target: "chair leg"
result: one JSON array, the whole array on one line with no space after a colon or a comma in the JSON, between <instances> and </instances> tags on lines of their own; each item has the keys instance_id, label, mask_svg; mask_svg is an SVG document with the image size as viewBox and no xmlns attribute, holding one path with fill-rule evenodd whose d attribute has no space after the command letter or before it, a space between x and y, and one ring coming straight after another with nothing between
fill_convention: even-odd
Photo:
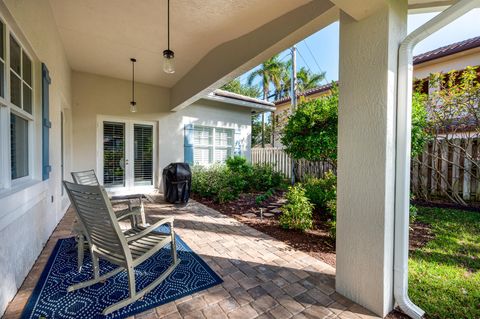
<instances>
[{"instance_id":1,"label":"chair leg","mask_svg":"<svg viewBox=\"0 0 480 319\"><path fill-rule=\"evenodd\" d=\"M84 256L84 248L85 250L84 243L84 235L80 233L79 235L78 233L77 248L77 262L78 272L81 272L83 264Z\"/></svg>"},{"instance_id":2,"label":"chair leg","mask_svg":"<svg viewBox=\"0 0 480 319\"><path fill-rule=\"evenodd\" d=\"M135 275L134 268L133 266L129 266L127 269L129 282L129 290L130 298L131 298L135 297L136 293Z\"/></svg>"},{"instance_id":3,"label":"chair leg","mask_svg":"<svg viewBox=\"0 0 480 319\"><path fill-rule=\"evenodd\" d=\"M171 242L171 252L174 265L176 262L177 264L177 256L176 245L175 234L173 226L173 223L170 224Z\"/></svg>"},{"instance_id":4,"label":"chair leg","mask_svg":"<svg viewBox=\"0 0 480 319\"><path fill-rule=\"evenodd\" d=\"M91 255L93 268L94 278L96 281L100 277L99 272L99 260L97 256L92 252Z\"/></svg>"}]
</instances>

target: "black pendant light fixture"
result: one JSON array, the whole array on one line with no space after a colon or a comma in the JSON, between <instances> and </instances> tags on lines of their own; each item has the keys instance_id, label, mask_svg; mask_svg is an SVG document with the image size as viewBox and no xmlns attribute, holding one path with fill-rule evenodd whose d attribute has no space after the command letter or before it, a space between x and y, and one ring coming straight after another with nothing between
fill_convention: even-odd
<instances>
[{"instance_id":1,"label":"black pendant light fixture","mask_svg":"<svg viewBox=\"0 0 480 319\"><path fill-rule=\"evenodd\" d=\"M137 108L135 98L135 64L136 60L135 58L131 58L132 66L132 99L130 102L130 112L134 113L137 112Z\"/></svg>"},{"instance_id":2,"label":"black pendant light fixture","mask_svg":"<svg viewBox=\"0 0 480 319\"><path fill-rule=\"evenodd\" d=\"M170 74L175 72L174 53L170 48L170 0L167 0L167 49L163 51L163 71Z\"/></svg>"}]
</instances>

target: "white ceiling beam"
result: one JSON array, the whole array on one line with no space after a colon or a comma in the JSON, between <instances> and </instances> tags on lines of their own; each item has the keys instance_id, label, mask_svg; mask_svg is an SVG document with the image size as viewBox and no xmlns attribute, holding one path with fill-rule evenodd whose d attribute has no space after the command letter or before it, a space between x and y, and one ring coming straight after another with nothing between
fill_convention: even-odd
<instances>
[{"instance_id":1,"label":"white ceiling beam","mask_svg":"<svg viewBox=\"0 0 480 319\"><path fill-rule=\"evenodd\" d=\"M222 44L214 48L179 81L174 86L171 90L170 101L170 106L173 111L179 110L208 94L229 81L258 65L267 59L326 26L337 20L339 12L331 1L313 1L276 19L245 35Z\"/></svg>"}]
</instances>

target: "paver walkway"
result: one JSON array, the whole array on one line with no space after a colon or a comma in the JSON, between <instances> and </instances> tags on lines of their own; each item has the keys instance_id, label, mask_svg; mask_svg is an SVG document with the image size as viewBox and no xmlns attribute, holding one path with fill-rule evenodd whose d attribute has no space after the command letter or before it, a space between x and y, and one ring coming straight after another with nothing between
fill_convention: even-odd
<instances>
[{"instance_id":1,"label":"paver walkway","mask_svg":"<svg viewBox=\"0 0 480 319\"><path fill-rule=\"evenodd\" d=\"M237 319L264 318L364 318L377 318L367 310L352 302L335 292L335 269L327 264L289 246L275 239L199 203L192 201L185 207L180 207L159 201L160 196L155 196L156 203L150 203L146 205L147 220L152 223L166 214L175 216L176 233L224 280L222 284L136 315L134 319L161 318L169 319L178 318L206 318L210 319L225 318ZM19 317L58 239L71 236L71 228L74 218L73 210L69 210L52 235L16 296L7 309L3 319Z\"/></svg>"}]
</instances>

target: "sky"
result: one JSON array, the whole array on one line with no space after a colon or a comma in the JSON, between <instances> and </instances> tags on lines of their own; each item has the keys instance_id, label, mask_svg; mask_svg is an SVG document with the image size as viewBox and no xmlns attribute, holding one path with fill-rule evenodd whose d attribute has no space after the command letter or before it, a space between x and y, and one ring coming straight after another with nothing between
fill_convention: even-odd
<instances>
[{"instance_id":1,"label":"sky","mask_svg":"<svg viewBox=\"0 0 480 319\"><path fill-rule=\"evenodd\" d=\"M336 22L315 33L297 44L297 63L298 69L303 66L315 73L326 71L326 79L323 84L331 81L338 80L339 48L339 23ZM418 44L414 50L414 55L432 50L436 48L460 41L473 37L480 36L480 9L475 9L453 22L439 31L431 35L423 41ZM408 16L408 32L410 33L421 25L439 13L424 13L422 14L413 14ZM278 55L284 61L290 58L290 50L285 50ZM241 83L247 83L248 72L240 77Z\"/></svg>"}]
</instances>

